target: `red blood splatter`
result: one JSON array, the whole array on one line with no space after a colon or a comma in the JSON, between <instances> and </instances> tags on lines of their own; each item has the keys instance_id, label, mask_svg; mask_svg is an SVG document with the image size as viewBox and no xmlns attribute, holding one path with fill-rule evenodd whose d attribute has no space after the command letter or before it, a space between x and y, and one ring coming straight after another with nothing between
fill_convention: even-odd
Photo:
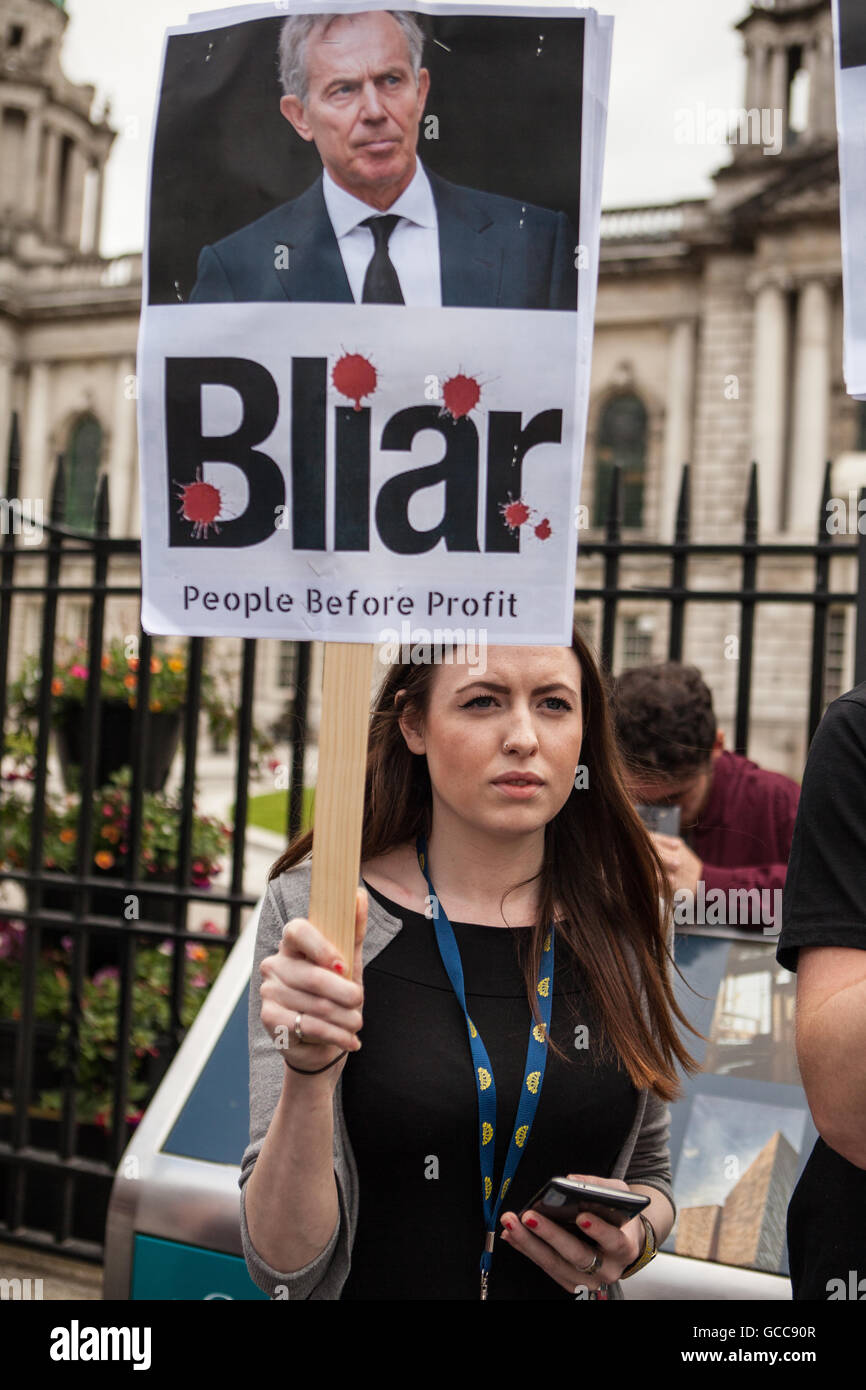
<instances>
[{"instance_id":1,"label":"red blood splatter","mask_svg":"<svg viewBox=\"0 0 866 1390\"><path fill-rule=\"evenodd\" d=\"M459 374L445 382L443 389L443 395L445 408L455 421L468 414L479 402L481 391L476 379Z\"/></svg>"},{"instance_id":2,"label":"red blood splatter","mask_svg":"<svg viewBox=\"0 0 866 1390\"><path fill-rule=\"evenodd\" d=\"M376 368L363 356L356 354L344 354L334 366L332 374L332 380L335 387L340 394L355 402L354 410L361 410L361 400L375 391L378 381Z\"/></svg>"},{"instance_id":3,"label":"red blood splatter","mask_svg":"<svg viewBox=\"0 0 866 1390\"><path fill-rule=\"evenodd\" d=\"M218 518L222 508L222 498L219 489L201 480L201 470L198 469L195 482L185 485L176 484L181 501L178 513L184 520L194 523L192 537L206 539L210 528L219 534Z\"/></svg>"},{"instance_id":4,"label":"red blood splatter","mask_svg":"<svg viewBox=\"0 0 866 1390\"><path fill-rule=\"evenodd\" d=\"M551 534L551 529L548 518L545 518L534 528L536 537L542 540L546 540Z\"/></svg>"},{"instance_id":5,"label":"red blood splatter","mask_svg":"<svg viewBox=\"0 0 866 1390\"><path fill-rule=\"evenodd\" d=\"M516 501L505 505L503 512L506 525L510 528L514 529L528 521L530 513L526 504L522 501Z\"/></svg>"}]
</instances>

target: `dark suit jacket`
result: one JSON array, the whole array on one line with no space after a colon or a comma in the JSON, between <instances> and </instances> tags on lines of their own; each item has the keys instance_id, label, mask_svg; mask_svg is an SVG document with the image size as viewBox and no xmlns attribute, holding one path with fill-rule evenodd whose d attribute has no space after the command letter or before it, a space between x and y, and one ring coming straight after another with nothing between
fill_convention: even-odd
<instances>
[{"instance_id":1,"label":"dark suit jacket","mask_svg":"<svg viewBox=\"0 0 866 1390\"><path fill-rule=\"evenodd\" d=\"M427 170L438 214L443 306L575 310L577 301L576 236L566 215L504 197L451 184ZM338 245L328 214L321 175L303 194L201 251L190 302L254 302L259 301L354 302ZM288 247L288 268L277 269L278 247Z\"/></svg>"}]
</instances>

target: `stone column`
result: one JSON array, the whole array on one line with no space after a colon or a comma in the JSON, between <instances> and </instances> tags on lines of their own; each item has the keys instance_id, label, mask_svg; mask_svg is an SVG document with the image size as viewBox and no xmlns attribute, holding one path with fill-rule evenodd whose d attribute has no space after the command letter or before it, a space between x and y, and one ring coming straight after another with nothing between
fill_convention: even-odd
<instances>
[{"instance_id":1,"label":"stone column","mask_svg":"<svg viewBox=\"0 0 866 1390\"><path fill-rule=\"evenodd\" d=\"M82 236L82 215L84 199L84 181L87 169L87 159L80 145L76 141L71 150L66 194L67 198L64 221L64 239L76 250L80 248Z\"/></svg>"},{"instance_id":2,"label":"stone column","mask_svg":"<svg viewBox=\"0 0 866 1390\"><path fill-rule=\"evenodd\" d=\"M673 537L678 496L683 464L692 460L695 371L697 348L696 324L694 320L683 320L675 324L670 339L665 442L657 531L661 538Z\"/></svg>"},{"instance_id":3,"label":"stone column","mask_svg":"<svg viewBox=\"0 0 866 1390\"><path fill-rule=\"evenodd\" d=\"M39 157L43 124L41 111L31 110L27 114L27 121L23 145L21 173L22 178L20 194L21 202L21 211L27 220L33 220L38 217L39 207Z\"/></svg>"},{"instance_id":4,"label":"stone column","mask_svg":"<svg viewBox=\"0 0 866 1390\"><path fill-rule=\"evenodd\" d=\"M827 33L816 39L814 64L815 78L815 97L812 109L814 116L812 120L813 128L823 136L835 138L837 130L836 115L833 38L831 33Z\"/></svg>"},{"instance_id":5,"label":"stone column","mask_svg":"<svg viewBox=\"0 0 866 1390\"><path fill-rule=\"evenodd\" d=\"M830 352L832 321L832 306L829 285L824 279L815 277L802 284L798 298L796 317L790 476L786 512L786 530L811 537L816 528L822 479L827 458L830 387Z\"/></svg>"},{"instance_id":6,"label":"stone column","mask_svg":"<svg viewBox=\"0 0 866 1390\"><path fill-rule=\"evenodd\" d=\"M114 406L109 464L109 492L112 536L127 536L137 534L132 528L133 518L133 494L138 488L136 461L136 400L127 398L129 379L135 375L135 359L130 355L124 355L118 361L115 374L114 393Z\"/></svg>"},{"instance_id":7,"label":"stone column","mask_svg":"<svg viewBox=\"0 0 866 1390\"><path fill-rule=\"evenodd\" d=\"M804 50L803 59L803 66L808 75L808 107L806 127L802 137L810 141L815 139L820 133L817 119L819 91L819 67L820 57L817 41L810 41Z\"/></svg>"},{"instance_id":8,"label":"stone column","mask_svg":"<svg viewBox=\"0 0 866 1390\"><path fill-rule=\"evenodd\" d=\"M752 44L748 50L748 60L745 103L747 110L759 109L767 105L767 94L766 71L768 50L765 45Z\"/></svg>"},{"instance_id":9,"label":"stone column","mask_svg":"<svg viewBox=\"0 0 866 1390\"><path fill-rule=\"evenodd\" d=\"M105 167L103 161L98 166L98 179L96 199L96 205L94 210L93 241L92 251L96 255L100 254L104 199Z\"/></svg>"},{"instance_id":10,"label":"stone column","mask_svg":"<svg viewBox=\"0 0 866 1390\"><path fill-rule=\"evenodd\" d=\"M10 358L4 356L0 358L0 496L5 491L8 467L8 454L11 425L12 397L12 378L13 364Z\"/></svg>"},{"instance_id":11,"label":"stone column","mask_svg":"<svg viewBox=\"0 0 866 1390\"><path fill-rule=\"evenodd\" d=\"M45 517L50 515L50 489L55 474L49 446L49 408L51 377L51 368L47 362L34 362L30 369L22 443L22 494L34 498L42 498Z\"/></svg>"},{"instance_id":12,"label":"stone column","mask_svg":"<svg viewBox=\"0 0 866 1390\"><path fill-rule=\"evenodd\" d=\"M753 372L752 455L758 465L760 519L762 536L768 539L776 534L780 525L786 429L789 348L788 311L784 282L766 279L750 287L756 291L753 330Z\"/></svg>"},{"instance_id":13,"label":"stone column","mask_svg":"<svg viewBox=\"0 0 866 1390\"><path fill-rule=\"evenodd\" d=\"M58 218L59 159L60 153L60 134L55 128L48 126L46 130L46 160L40 196L40 223L48 235L56 237L59 233Z\"/></svg>"},{"instance_id":14,"label":"stone column","mask_svg":"<svg viewBox=\"0 0 866 1390\"><path fill-rule=\"evenodd\" d=\"M770 61L769 106L774 110L779 109L782 113L782 122L783 138L787 135L788 123L788 55L786 47L780 46L774 48L771 52Z\"/></svg>"}]
</instances>

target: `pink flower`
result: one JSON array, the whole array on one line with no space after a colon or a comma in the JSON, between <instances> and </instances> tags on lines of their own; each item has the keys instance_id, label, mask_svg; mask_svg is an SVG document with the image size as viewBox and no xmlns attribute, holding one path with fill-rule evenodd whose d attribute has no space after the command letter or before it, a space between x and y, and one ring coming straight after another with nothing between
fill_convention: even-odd
<instances>
[{"instance_id":1,"label":"pink flower","mask_svg":"<svg viewBox=\"0 0 866 1390\"><path fill-rule=\"evenodd\" d=\"M103 814L105 817L109 817L113 814L112 807L109 805L103 805Z\"/></svg>"},{"instance_id":2,"label":"pink flower","mask_svg":"<svg viewBox=\"0 0 866 1390\"><path fill-rule=\"evenodd\" d=\"M98 986L110 980L119 978L119 971L117 967L111 966L104 966L93 975L93 983Z\"/></svg>"},{"instance_id":3,"label":"pink flower","mask_svg":"<svg viewBox=\"0 0 866 1390\"><path fill-rule=\"evenodd\" d=\"M191 987L198 989L207 987L208 983L207 977L202 972L198 972L190 981Z\"/></svg>"},{"instance_id":4,"label":"pink flower","mask_svg":"<svg viewBox=\"0 0 866 1390\"><path fill-rule=\"evenodd\" d=\"M70 667L70 676L82 679L87 679L89 674L88 668L87 668L77 663Z\"/></svg>"},{"instance_id":5,"label":"pink flower","mask_svg":"<svg viewBox=\"0 0 866 1390\"><path fill-rule=\"evenodd\" d=\"M19 920L0 919L0 959L20 959L22 952L24 938L26 931L26 925Z\"/></svg>"},{"instance_id":6,"label":"pink flower","mask_svg":"<svg viewBox=\"0 0 866 1390\"><path fill-rule=\"evenodd\" d=\"M174 950L174 943L170 940L166 939L161 942L157 949L161 954L168 955L172 955Z\"/></svg>"},{"instance_id":7,"label":"pink flower","mask_svg":"<svg viewBox=\"0 0 866 1390\"><path fill-rule=\"evenodd\" d=\"M61 938L61 945L65 951L69 951L73 950L74 942L73 936L66 935Z\"/></svg>"},{"instance_id":8,"label":"pink flower","mask_svg":"<svg viewBox=\"0 0 866 1390\"><path fill-rule=\"evenodd\" d=\"M200 930L204 933L221 936L225 934L225 929L214 921L210 920L200 925Z\"/></svg>"}]
</instances>

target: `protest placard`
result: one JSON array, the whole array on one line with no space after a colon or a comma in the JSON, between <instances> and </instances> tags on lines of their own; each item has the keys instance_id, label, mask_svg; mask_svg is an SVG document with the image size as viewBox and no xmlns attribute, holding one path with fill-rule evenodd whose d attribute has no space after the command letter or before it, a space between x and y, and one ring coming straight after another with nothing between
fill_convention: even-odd
<instances>
[{"instance_id":1,"label":"protest placard","mask_svg":"<svg viewBox=\"0 0 866 1390\"><path fill-rule=\"evenodd\" d=\"M481 631L487 643L570 644L578 505L598 265L601 175L612 22L573 5L417 3L395 12L369 2L317 5L302 0L206 12L166 35L152 153L139 368L144 628L151 632L325 641L336 693L340 734L356 751L353 775L341 751L338 786L326 790L333 752L323 725L317 786L317 827L350 804L359 835L365 737L347 709L353 699L367 709L373 647L459 640ZM344 821L343 903L355 889L356 839ZM347 696L345 663L354 670L355 697ZM364 645L354 655L330 644Z\"/></svg>"},{"instance_id":2,"label":"protest placard","mask_svg":"<svg viewBox=\"0 0 866 1390\"><path fill-rule=\"evenodd\" d=\"M863 243L863 230L866 223L866 11L861 0L834 0L833 16L835 41L837 118L840 178L840 213L843 269L844 323L844 371L848 393L860 400L866 400L866 256Z\"/></svg>"}]
</instances>

